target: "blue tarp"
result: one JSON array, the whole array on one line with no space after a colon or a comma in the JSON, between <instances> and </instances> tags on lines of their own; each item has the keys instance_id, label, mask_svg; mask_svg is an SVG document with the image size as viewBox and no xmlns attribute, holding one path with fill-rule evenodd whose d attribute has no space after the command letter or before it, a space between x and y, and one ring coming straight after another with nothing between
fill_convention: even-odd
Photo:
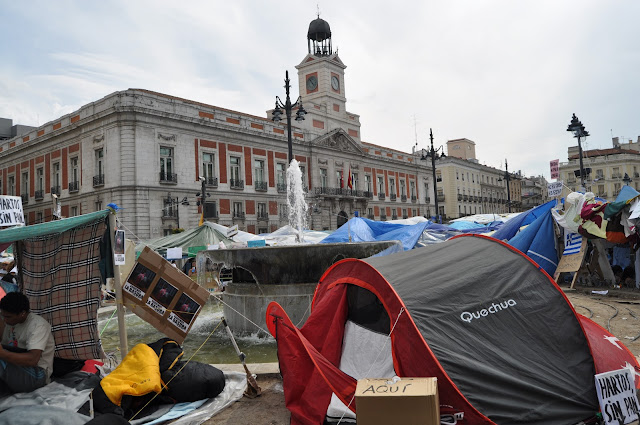
<instances>
[{"instance_id":1,"label":"blue tarp","mask_svg":"<svg viewBox=\"0 0 640 425\"><path fill-rule=\"evenodd\" d=\"M519 233L509 240L509 244L524 253L539 265L550 275L554 274L558 264L558 256L556 248L555 237L553 226L553 218L549 210L545 214L541 215Z\"/></svg>"},{"instance_id":2,"label":"blue tarp","mask_svg":"<svg viewBox=\"0 0 640 425\"><path fill-rule=\"evenodd\" d=\"M353 217L334 232L321 241L320 243L333 243L379 241L397 240L401 242L404 250L408 250L413 249L425 229L436 230L449 230L448 226L440 225L429 222L424 222L411 225L407 225L395 223L376 221L358 217Z\"/></svg>"},{"instance_id":3,"label":"blue tarp","mask_svg":"<svg viewBox=\"0 0 640 425\"><path fill-rule=\"evenodd\" d=\"M627 185L623 185L619 193L614 202L625 202L638 196L640 193L633 188Z\"/></svg>"}]
</instances>

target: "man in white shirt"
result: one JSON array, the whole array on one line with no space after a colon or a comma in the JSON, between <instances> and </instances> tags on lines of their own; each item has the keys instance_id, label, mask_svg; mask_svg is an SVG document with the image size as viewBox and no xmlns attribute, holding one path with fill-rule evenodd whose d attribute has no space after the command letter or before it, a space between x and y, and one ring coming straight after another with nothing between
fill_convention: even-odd
<instances>
[{"instance_id":1,"label":"man in white shirt","mask_svg":"<svg viewBox=\"0 0 640 425\"><path fill-rule=\"evenodd\" d=\"M8 393L29 392L48 384L53 370L53 361L55 345L50 325L45 319L31 312L28 298L20 292L10 292L0 300L0 315L3 319L0 323L0 329L2 336L2 345L0 349L0 395Z\"/></svg>"}]
</instances>

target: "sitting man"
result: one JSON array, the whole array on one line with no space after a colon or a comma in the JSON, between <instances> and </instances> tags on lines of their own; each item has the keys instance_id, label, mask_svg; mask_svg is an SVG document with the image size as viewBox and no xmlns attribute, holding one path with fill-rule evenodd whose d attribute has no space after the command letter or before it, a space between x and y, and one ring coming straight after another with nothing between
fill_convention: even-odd
<instances>
[{"instance_id":1,"label":"sitting man","mask_svg":"<svg viewBox=\"0 0 640 425\"><path fill-rule=\"evenodd\" d=\"M28 298L20 292L10 292L0 300L0 315L3 319L0 323L0 331L2 335L2 345L0 349L0 396L8 393L29 392L48 384L53 368L53 361L55 344L50 325L45 319L31 312Z\"/></svg>"}]
</instances>

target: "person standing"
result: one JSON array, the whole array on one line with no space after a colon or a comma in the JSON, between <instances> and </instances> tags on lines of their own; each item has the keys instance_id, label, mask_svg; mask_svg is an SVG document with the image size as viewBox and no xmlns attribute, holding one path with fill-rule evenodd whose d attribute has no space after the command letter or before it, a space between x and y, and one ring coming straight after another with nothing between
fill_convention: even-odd
<instances>
[{"instance_id":1,"label":"person standing","mask_svg":"<svg viewBox=\"0 0 640 425\"><path fill-rule=\"evenodd\" d=\"M0 323L0 328L2 335L2 345L0 349L0 394L24 392L29 392L48 384L53 370L53 361L55 344L50 325L45 319L31 312L28 298L20 292L10 292L0 300L0 315L2 319Z\"/></svg>"}]
</instances>

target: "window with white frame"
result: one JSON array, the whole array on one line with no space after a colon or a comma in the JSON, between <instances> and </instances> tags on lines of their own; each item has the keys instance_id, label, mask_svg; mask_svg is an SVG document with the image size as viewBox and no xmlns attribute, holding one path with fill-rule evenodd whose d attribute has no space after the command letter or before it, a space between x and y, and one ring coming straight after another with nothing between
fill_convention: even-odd
<instances>
[{"instance_id":1,"label":"window with white frame","mask_svg":"<svg viewBox=\"0 0 640 425\"><path fill-rule=\"evenodd\" d=\"M16 192L15 183L15 176L12 175L8 177L8 195L13 196L15 196Z\"/></svg>"},{"instance_id":2,"label":"window with white frame","mask_svg":"<svg viewBox=\"0 0 640 425\"><path fill-rule=\"evenodd\" d=\"M28 195L29 193L29 176L28 172L24 172L22 173L21 186L21 195Z\"/></svg>"},{"instance_id":3,"label":"window with white frame","mask_svg":"<svg viewBox=\"0 0 640 425\"><path fill-rule=\"evenodd\" d=\"M241 158L237 156L230 156L230 175L231 185L239 184L241 177Z\"/></svg>"},{"instance_id":4,"label":"window with white frame","mask_svg":"<svg viewBox=\"0 0 640 425\"><path fill-rule=\"evenodd\" d=\"M265 161L261 159L257 159L259 160L254 160L254 175L255 183L265 183Z\"/></svg>"},{"instance_id":5,"label":"window with white frame","mask_svg":"<svg viewBox=\"0 0 640 425\"><path fill-rule=\"evenodd\" d=\"M71 178L71 182L76 183L79 181L78 157L71 157L70 160L71 174L70 172Z\"/></svg>"},{"instance_id":6,"label":"window with white frame","mask_svg":"<svg viewBox=\"0 0 640 425\"><path fill-rule=\"evenodd\" d=\"M73 217L78 216L78 206L71 206L70 209L70 216Z\"/></svg>"},{"instance_id":7,"label":"window with white frame","mask_svg":"<svg viewBox=\"0 0 640 425\"><path fill-rule=\"evenodd\" d=\"M203 174L202 177L204 177L207 184L215 184L216 173L215 160L215 154L208 152L202 152L202 170Z\"/></svg>"},{"instance_id":8,"label":"window with white frame","mask_svg":"<svg viewBox=\"0 0 640 425\"><path fill-rule=\"evenodd\" d=\"M372 192L372 186L371 175L367 174L365 174L365 187L367 192Z\"/></svg>"},{"instance_id":9,"label":"window with white frame","mask_svg":"<svg viewBox=\"0 0 640 425\"><path fill-rule=\"evenodd\" d=\"M60 162L54 162L52 166L52 180L54 190L59 192L61 184L60 165Z\"/></svg>"},{"instance_id":10,"label":"window with white frame","mask_svg":"<svg viewBox=\"0 0 640 425\"><path fill-rule=\"evenodd\" d=\"M385 193L384 188L384 180L383 176L378 176L378 192L379 194L383 194Z\"/></svg>"},{"instance_id":11,"label":"window with white frame","mask_svg":"<svg viewBox=\"0 0 640 425\"><path fill-rule=\"evenodd\" d=\"M391 178L389 179L390 189L390 195L392 196L396 194L395 191L395 178Z\"/></svg>"},{"instance_id":12,"label":"window with white frame","mask_svg":"<svg viewBox=\"0 0 640 425\"><path fill-rule=\"evenodd\" d=\"M173 180L173 169L174 171L173 162L173 158L174 150L172 147L160 146L160 165L161 179L166 180Z\"/></svg>"},{"instance_id":13,"label":"window with white frame","mask_svg":"<svg viewBox=\"0 0 640 425\"><path fill-rule=\"evenodd\" d=\"M239 218L243 216L244 215L243 208L243 203L241 202L233 202L233 217Z\"/></svg>"},{"instance_id":14,"label":"window with white frame","mask_svg":"<svg viewBox=\"0 0 640 425\"><path fill-rule=\"evenodd\" d=\"M327 184L328 174L327 170L328 169L322 168L320 170L320 186L323 188L327 188Z\"/></svg>"},{"instance_id":15,"label":"window with white frame","mask_svg":"<svg viewBox=\"0 0 640 425\"><path fill-rule=\"evenodd\" d=\"M286 165L283 163L276 163L276 174L277 184L281 187L286 187Z\"/></svg>"},{"instance_id":16,"label":"window with white frame","mask_svg":"<svg viewBox=\"0 0 640 425\"><path fill-rule=\"evenodd\" d=\"M358 188L358 174L356 173L352 173L352 189L355 190Z\"/></svg>"},{"instance_id":17,"label":"window with white frame","mask_svg":"<svg viewBox=\"0 0 640 425\"><path fill-rule=\"evenodd\" d=\"M416 195L416 190L415 183L414 181L410 181L410 191L411 197L415 197Z\"/></svg>"},{"instance_id":18,"label":"window with white frame","mask_svg":"<svg viewBox=\"0 0 640 425\"><path fill-rule=\"evenodd\" d=\"M95 165L96 175L100 176L104 174L104 168L103 164L104 158L104 150L101 148L95 150Z\"/></svg>"},{"instance_id":19,"label":"window with white frame","mask_svg":"<svg viewBox=\"0 0 640 425\"><path fill-rule=\"evenodd\" d=\"M401 179L400 182L400 194L402 195L406 195L406 181L403 179Z\"/></svg>"},{"instance_id":20,"label":"window with white frame","mask_svg":"<svg viewBox=\"0 0 640 425\"><path fill-rule=\"evenodd\" d=\"M306 167L302 165L299 165L299 168L301 172L301 176L302 184L303 189L304 189L308 187L306 181L307 181L306 176Z\"/></svg>"},{"instance_id":21,"label":"window with white frame","mask_svg":"<svg viewBox=\"0 0 640 425\"><path fill-rule=\"evenodd\" d=\"M36 191L38 191L42 193L44 190L44 167L40 167L36 169Z\"/></svg>"},{"instance_id":22,"label":"window with white frame","mask_svg":"<svg viewBox=\"0 0 640 425\"><path fill-rule=\"evenodd\" d=\"M336 173L336 187L338 187L339 188L344 187L343 174L341 170L337 170Z\"/></svg>"}]
</instances>

